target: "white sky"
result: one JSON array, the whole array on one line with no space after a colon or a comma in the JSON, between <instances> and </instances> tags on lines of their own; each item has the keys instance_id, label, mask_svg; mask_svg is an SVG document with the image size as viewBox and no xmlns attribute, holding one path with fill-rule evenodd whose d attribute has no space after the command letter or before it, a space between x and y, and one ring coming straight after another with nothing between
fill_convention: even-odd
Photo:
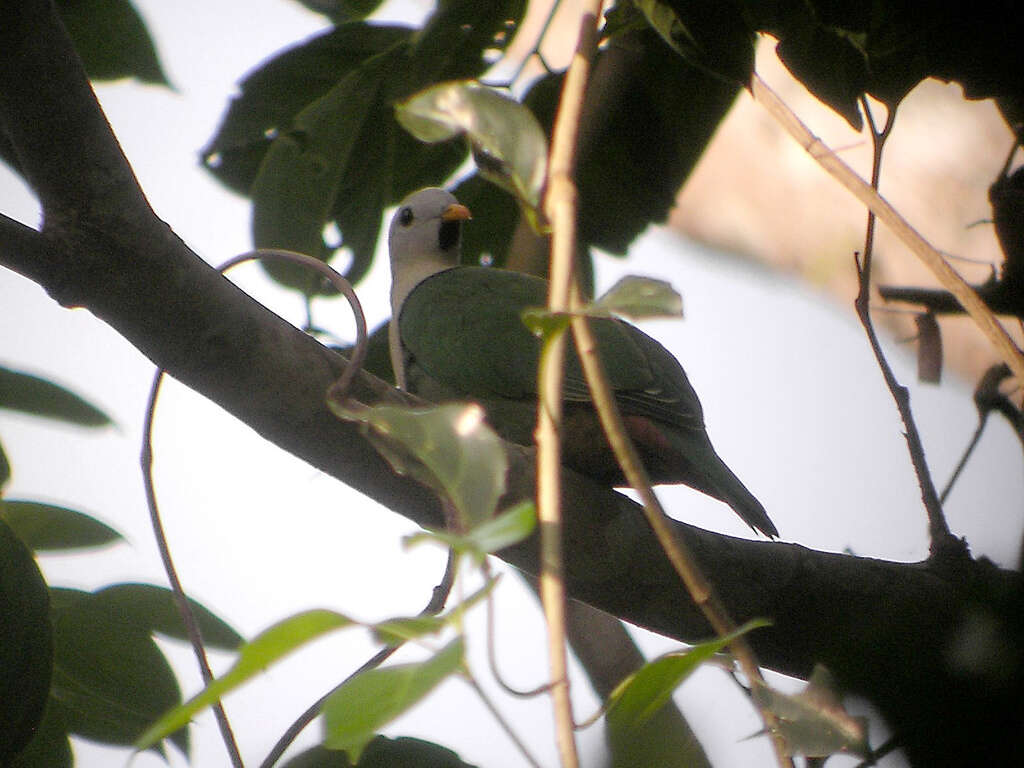
<instances>
[{"instance_id":1,"label":"white sky","mask_svg":"<svg viewBox=\"0 0 1024 768\"><path fill-rule=\"evenodd\" d=\"M711 435L719 452L766 506L785 538L810 547L913 562L927 556L926 523L895 410L852 313L787 280L685 242L664 231L652 231L638 241L628 262L599 257L598 282L606 288L626 271L667 278L683 293L686 321L661 321L644 326L679 356L702 399ZM443 553L429 549L403 550L399 538L416 527L278 450L203 399L172 382L157 412L157 489L185 587L247 635L306 607L328 607L368 620L418 611L443 570ZM44 375L71 387L114 415L119 427L99 432L69 428L0 411L0 437L15 470L8 497L53 501L92 513L125 533L131 546L42 559L52 584L92 588L118 580L164 581L148 528L137 461L143 409L152 367L137 351L84 310L64 311L27 280L0 269L0 363ZM226 192L198 166L198 151L211 136L237 80L261 59L322 27L320 18L285 0L252 0L241 15L234 3L140 1L176 92L119 82L96 90L156 212L190 245L214 265L249 248L248 203ZM246 761L255 764L299 711L375 651L362 631L349 631L270 671L227 702ZM1019 446L1002 420L995 418L948 505L949 525L979 553L1010 566L1019 552L1023 487ZM525 765L463 684L452 682L385 732L418 736L455 748L465 761L491 767ZM683 687L678 698L714 762L721 765L762 764L769 753L762 739L739 741L759 729L757 718L720 672L706 669ZM968 387L949 378L939 389L915 384L911 347L887 345L899 379L908 384L937 485L945 483L977 421ZM500 588L499 647L507 677L524 688L545 678L543 629L535 602L510 573ZM660 498L681 519L738 536L749 533L727 507L685 488L662 488ZM487 688L545 765L556 764L546 702L520 702ZM301 303L246 267L232 278L281 315L300 323ZM36 206L16 177L0 167L0 211L33 225L39 221ZM193 729L196 766L227 764L212 719L204 716ZM388 273L382 259L359 289L372 324L385 317ZM164 643L189 695L199 685L190 652L180 644ZM470 623L471 660L482 679L488 676L482 652L482 615ZM344 306L339 303L318 308L318 323L347 334ZM597 704L581 675L575 689L578 719L590 714ZM109 765L109 752L78 742L79 765ZM673 643L638 631L643 646L652 653L672 649ZM601 737L595 727L581 737L584 765ZM146 754L132 763L140 768L162 763Z\"/></svg>"}]
</instances>

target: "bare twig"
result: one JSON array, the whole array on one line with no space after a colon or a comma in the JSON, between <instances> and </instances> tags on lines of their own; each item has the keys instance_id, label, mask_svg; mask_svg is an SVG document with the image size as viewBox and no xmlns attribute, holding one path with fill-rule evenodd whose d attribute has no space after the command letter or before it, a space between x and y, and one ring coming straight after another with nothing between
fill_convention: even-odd
<instances>
[{"instance_id":1,"label":"bare twig","mask_svg":"<svg viewBox=\"0 0 1024 768\"><path fill-rule=\"evenodd\" d=\"M874 355L903 421L908 449L921 492L929 523L930 551L933 557L943 553L963 552L964 546L949 530L925 457L923 446L910 406L908 389L898 382L885 356L871 320L869 303L875 222L875 214L872 208L868 213L863 257L857 262L859 290L855 303L855 308L864 328ZM879 183L883 149L895 121L895 109L888 109L885 125L878 131L867 98L862 96L861 104L867 119L872 141L873 153L871 188L877 193Z\"/></svg>"},{"instance_id":2,"label":"bare twig","mask_svg":"<svg viewBox=\"0 0 1024 768\"><path fill-rule=\"evenodd\" d=\"M152 433L156 402L165 371L159 367L155 374L146 409L143 443L140 459L151 524L164 569L198 663L204 684L209 685L214 678L204 648L198 623L190 606L173 561L158 506L152 474L153 457ZM259 249L232 258L219 268L222 273L242 263L260 259L281 260L301 264L321 273L348 298L356 322L357 338L351 357L350 364L328 390L327 399L343 400L354 377L359 371L365 358L368 342L365 317L360 303L350 283L325 263L301 253L276 249ZM212 707L233 766L242 768L243 764L237 744L222 704L218 701Z\"/></svg>"},{"instance_id":3,"label":"bare twig","mask_svg":"<svg viewBox=\"0 0 1024 768\"><path fill-rule=\"evenodd\" d=\"M176 603L199 667L204 685L209 685L214 678L205 650L197 620L190 606L173 561L157 502L152 470L153 466L152 433L157 398L164 375L163 368L156 370L147 403L143 431L143 442L140 458L146 499L152 528L162 563ZM244 764L228 718L221 702L217 700L212 708L233 768L243 768Z\"/></svg>"},{"instance_id":4,"label":"bare twig","mask_svg":"<svg viewBox=\"0 0 1024 768\"><path fill-rule=\"evenodd\" d=\"M805 150L829 173L860 200L882 221L930 268L942 285L956 297L1020 381L1024 381L1024 355L979 296L948 263L941 253L924 240L896 210L806 127L795 114L759 76L754 73L751 85L751 93L754 99L767 109Z\"/></svg>"}]
</instances>

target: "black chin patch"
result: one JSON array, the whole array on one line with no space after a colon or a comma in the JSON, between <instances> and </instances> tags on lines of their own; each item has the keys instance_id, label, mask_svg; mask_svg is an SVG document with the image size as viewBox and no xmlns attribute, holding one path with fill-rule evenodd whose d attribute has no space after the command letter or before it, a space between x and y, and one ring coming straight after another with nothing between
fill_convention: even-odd
<instances>
[{"instance_id":1,"label":"black chin patch","mask_svg":"<svg viewBox=\"0 0 1024 768\"><path fill-rule=\"evenodd\" d=\"M460 240L461 228L461 222L457 220L451 220L447 221L442 221L439 231L438 243L442 251L448 251L458 246Z\"/></svg>"}]
</instances>

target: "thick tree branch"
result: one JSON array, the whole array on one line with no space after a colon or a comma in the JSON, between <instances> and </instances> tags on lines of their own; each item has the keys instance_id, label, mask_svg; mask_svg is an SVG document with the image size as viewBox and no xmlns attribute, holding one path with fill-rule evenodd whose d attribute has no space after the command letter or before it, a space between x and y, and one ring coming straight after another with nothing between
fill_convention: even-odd
<instances>
[{"instance_id":1,"label":"thick tree branch","mask_svg":"<svg viewBox=\"0 0 1024 768\"><path fill-rule=\"evenodd\" d=\"M151 211L125 162L50 5L39 0L5 4L0 24L0 127L13 142L20 162L44 206L44 229L35 234L8 219L0 219L0 263L39 283L62 305L87 307L177 379L222 406L267 439L422 526L443 526L439 504L426 489L395 475L355 427L335 419L325 407L325 394L345 361L250 298L197 257ZM1021 659L985 666L998 650L974 640L994 624L1013 652L1019 654L1021 576L968 558L934 565L893 563L809 550L796 545L738 540L675 523L736 621L767 615L775 624L749 638L764 665L792 675L807 675L816 660L829 665L843 683L877 701L903 735L911 755L940 754L948 764L999 764L985 759L1014 742L1022 724ZM637 507L625 497L566 470L563 476L567 592L628 621L684 641L707 637L710 629L691 603ZM531 450L510 445L510 497L532 496L535 482ZM384 383L363 373L354 384L353 395L369 403L405 397ZM538 571L535 539L501 553L506 561L533 574Z\"/></svg>"}]
</instances>

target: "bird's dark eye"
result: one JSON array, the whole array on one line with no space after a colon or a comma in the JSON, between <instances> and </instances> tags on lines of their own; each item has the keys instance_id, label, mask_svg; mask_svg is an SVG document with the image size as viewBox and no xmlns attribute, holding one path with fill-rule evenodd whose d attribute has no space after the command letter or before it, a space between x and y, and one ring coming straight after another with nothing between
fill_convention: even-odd
<instances>
[{"instance_id":1,"label":"bird's dark eye","mask_svg":"<svg viewBox=\"0 0 1024 768\"><path fill-rule=\"evenodd\" d=\"M412 209L408 206L403 208L399 211L398 218L399 224L404 227L410 226L414 219L414 215Z\"/></svg>"}]
</instances>

